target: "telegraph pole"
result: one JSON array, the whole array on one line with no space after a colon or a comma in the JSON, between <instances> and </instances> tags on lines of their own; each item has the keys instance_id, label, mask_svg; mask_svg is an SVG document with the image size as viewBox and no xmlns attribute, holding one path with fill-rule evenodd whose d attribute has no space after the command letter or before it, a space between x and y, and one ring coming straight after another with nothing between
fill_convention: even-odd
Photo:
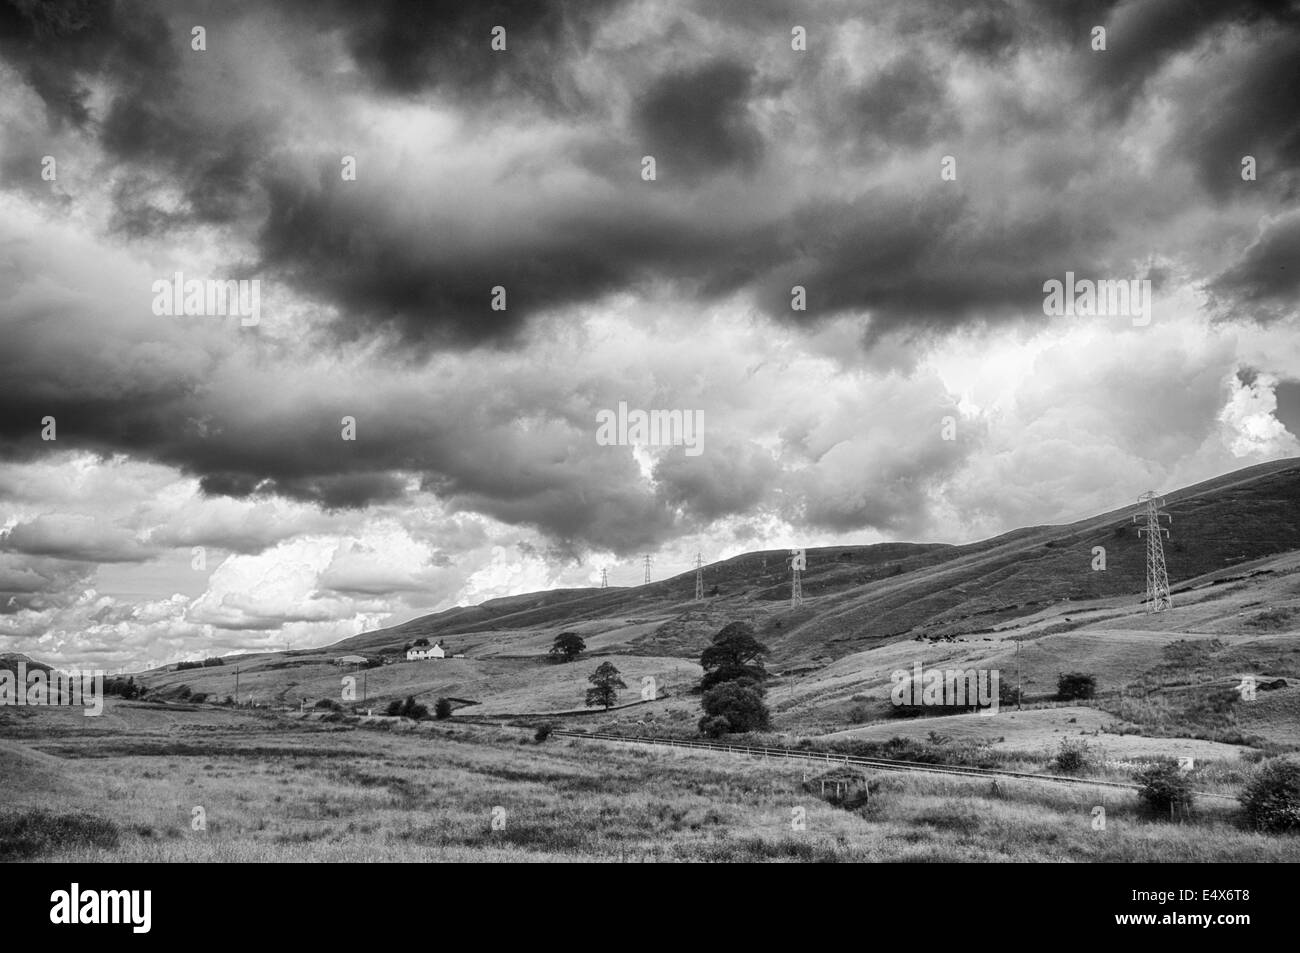
<instances>
[{"instance_id":1,"label":"telegraph pole","mask_svg":"<svg viewBox=\"0 0 1300 953\"><path fill-rule=\"evenodd\" d=\"M1021 645L1023 639L1018 639L1016 643L1017 684L1017 711L1022 710L1022 701L1023 697L1021 675L1020 653Z\"/></svg>"},{"instance_id":2,"label":"telegraph pole","mask_svg":"<svg viewBox=\"0 0 1300 953\"><path fill-rule=\"evenodd\" d=\"M1170 531L1159 524L1160 517L1165 517L1172 523L1172 515L1158 508L1165 502L1152 490L1139 497L1139 501L1145 503L1145 526L1139 528L1139 538L1144 531L1147 535L1146 562L1146 590L1147 612L1159 612L1172 608L1172 603L1161 535L1168 536ZM1131 519L1136 523L1140 517L1135 514Z\"/></svg>"}]
</instances>

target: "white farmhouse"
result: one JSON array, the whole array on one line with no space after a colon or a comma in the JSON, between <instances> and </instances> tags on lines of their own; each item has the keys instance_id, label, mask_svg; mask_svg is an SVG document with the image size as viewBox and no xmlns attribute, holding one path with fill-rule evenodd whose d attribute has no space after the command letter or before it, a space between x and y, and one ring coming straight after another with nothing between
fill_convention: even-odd
<instances>
[{"instance_id":1,"label":"white farmhouse","mask_svg":"<svg viewBox=\"0 0 1300 953\"><path fill-rule=\"evenodd\" d=\"M418 639L407 651L406 656L407 660L441 659L445 657L446 653L440 641L431 645L424 639Z\"/></svg>"}]
</instances>

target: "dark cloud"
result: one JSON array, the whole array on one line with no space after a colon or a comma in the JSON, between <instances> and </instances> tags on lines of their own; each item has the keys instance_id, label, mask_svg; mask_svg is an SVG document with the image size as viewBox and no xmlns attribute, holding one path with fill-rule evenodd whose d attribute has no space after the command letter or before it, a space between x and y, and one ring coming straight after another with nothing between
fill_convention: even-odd
<instances>
[{"instance_id":1,"label":"dark cloud","mask_svg":"<svg viewBox=\"0 0 1300 953\"><path fill-rule=\"evenodd\" d=\"M1297 8L1293 0L1143 0L1140 4L1130 0L1112 9L1103 21L1095 21L1088 26L1079 42L1080 50L1076 58L1086 66L1089 90L1103 93L1114 112L1125 114L1149 82L1175 54L1186 51L1231 23L1252 23L1263 21L1296 26ZM1092 25L1106 26L1106 51L1092 51L1088 34ZM1075 27L1082 26L1075 16Z\"/></svg>"},{"instance_id":2,"label":"dark cloud","mask_svg":"<svg viewBox=\"0 0 1300 953\"><path fill-rule=\"evenodd\" d=\"M1277 402L1275 416L1291 433L1300 436L1300 380L1284 380L1279 382L1274 391Z\"/></svg>"},{"instance_id":3,"label":"dark cloud","mask_svg":"<svg viewBox=\"0 0 1300 953\"><path fill-rule=\"evenodd\" d=\"M1209 194L1222 201L1231 196L1247 200L1261 192L1288 204L1300 198L1300 110L1295 107L1300 98L1300 30L1293 20L1289 30L1266 39L1194 84L1177 103L1177 128L1170 140L1169 153L1190 162L1197 171L1199 181ZM1248 181L1242 179L1242 158L1248 154L1256 158L1256 180Z\"/></svg>"},{"instance_id":4,"label":"dark cloud","mask_svg":"<svg viewBox=\"0 0 1300 953\"><path fill-rule=\"evenodd\" d=\"M147 561L157 555L157 550L136 538L132 532L89 517L50 514L17 524L0 535L0 551L83 562L106 563Z\"/></svg>"},{"instance_id":5,"label":"dark cloud","mask_svg":"<svg viewBox=\"0 0 1300 953\"><path fill-rule=\"evenodd\" d=\"M588 5L570 0L490 0L467 4L458 0L386 0L362 5L341 3L303 5L303 15L316 21L322 14L345 32L348 49L382 92L407 95L428 89L477 101L498 98L504 102L521 98L552 106L579 101L576 90L565 71L571 55L588 44L594 22L615 12L619 4ZM492 51L490 41L495 26L505 27L507 48L505 52Z\"/></svg>"},{"instance_id":6,"label":"dark cloud","mask_svg":"<svg viewBox=\"0 0 1300 953\"><path fill-rule=\"evenodd\" d=\"M862 87L848 94L846 107L855 121L853 126L861 142L880 148L917 145L929 141L937 130L950 130L953 118L945 101L945 83L942 71L925 62L921 55L902 56L884 68Z\"/></svg>"},{"instance_id":7,"label":"dark cloud","mask_svg":"<svg viewBox=\"0 0 1300 953\"><path fill-rule=\"evenodd\" d=\"M654 478L658 485L658 493L672 508L680 507L689 518L702 526L722 517L750 512L764 502L779 479L780 468L770 453L755 445L729 440L721 436L713 439L705 420L703 453L689 457L682 448L676 448L660 457L654 468Z\"/></svg>"},{"instance_id":8,"label":"dark cloud","mask_svg":"<svg viewBox=\"0 0 1300 953\"><path fill-rule=\"evenodd\" d=\"M1209 288L1216 299L1216 305L1223 314L1238 314L1244 310L1249 317L1272 321L1296 313L1296 295L1300 287L1300 212L1292 212L1268 223L1256 240L1248 246L1237 262L1209 282Z\"/></svg>"},{"instance_id":9,"label":"dark cloud","mask_svg":"<svg viewBox=\"0 0 1300 953\"><path fill-rule=\"evenodd\" d=\"M39 557L0 551L0 615L11 615L24 610L40 611L68 606L89 585L95 571L94 563L81 563L46 557Z\"/></svg>"},{"instance_id":10,"label":"dark cloud","mask_svg":"<svg viewBox=\"0 0 1300 953\"><path fill-rule=\"evenodd\" d=\"M716 60L679 72L672 72L657 79L635 106L634 121L643 138L644 153L656 157L657 176L671 184L677 176L691 181L724 171L752 171L757 165L763 152L763 143L748 114L754 71L752 66L729 60Z\"/></svg>"}]
</instances>

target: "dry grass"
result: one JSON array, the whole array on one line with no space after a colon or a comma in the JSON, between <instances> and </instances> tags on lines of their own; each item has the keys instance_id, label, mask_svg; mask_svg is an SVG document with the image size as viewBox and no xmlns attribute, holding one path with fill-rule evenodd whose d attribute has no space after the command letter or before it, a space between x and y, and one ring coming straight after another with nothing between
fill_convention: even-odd
<instances>
[{"instance_id":1,"label":"dry grass","mask_svg":"<svg viewBox=\"0 0 1300 953\"><path fill-rule=\"evenodd\" d=\"M272 731L208 730L198 739L170 729L103 734L66 727L56 737L27 739L46 773L55 764L64 784L26 786L13 776L0 778L0 813L11 817L40 809L56 814L90 813L119 829L115 848L84 843L41 852L37 859L65 861L613 861L644 858L665 861L1294 861L1300 859L1300 838L1270 838L1238 829L1234 805L1206 802L1194 823L1149 822L1127 792L1002 782L999 797L986 780L875 774L872 801L857 813L841 810L802 790L804 767L712 753L646 749L570 739L534 744L529 733L501 729L440 726L411 731L325 730L310 723L285 721ZM1093 830L1093 807L1106 808L1106 830ZM203 807L208 829L191 830L195 807ZM504 809L504 828L493 830L494 808ZM798 807L806 813L806 829L792 827ZM1226 790L1238 778L1219 778Z\"/></svg>"}]
</instances>

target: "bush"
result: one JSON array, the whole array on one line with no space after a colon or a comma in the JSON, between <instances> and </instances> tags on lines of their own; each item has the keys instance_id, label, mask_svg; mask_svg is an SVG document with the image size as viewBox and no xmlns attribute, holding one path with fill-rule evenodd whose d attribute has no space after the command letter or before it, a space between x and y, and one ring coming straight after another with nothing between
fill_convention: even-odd
<instances>
[{"instance_id":1,"label":"bush","mask_svg":"<svg viewBox=\"0 0 1300 953\"><path fill-rule=\"evenodd\" d=\"M711 723L711 729L706 729L704 725L709 716L722 717L728 726L725 730L735 732L762 731L770 728L770 715L759 690L749 685L733 681L720 684L706 691L702 699L702 707L706 716L700 723L701 728L706 734L718 727L715 723Z\"/></svg>"},{"instance_id":2,"label":"bush","mask_svg":"<svg viewBox=\"0 0 1300 953\"><path fill-rule=\"evenodd\" d=\"M1012 707L1016 707L1023 701L1023 692L1013 684L999 681L999 706L1008 708Z\"/></svg>"},{"instance_id":3,"label":"bush","mask_svg":"<svg viewBox=\"0 0 1300 953\"><path fill-rule=\"evenodd\" d=\"M321 699L316 702L314 707L318 709L327 709L333 711L341 710L342 706L336 701L329 699Z\"/></svg>"},{"instance_id":4,"label":"bush","mask_svg":"<svg viewBox=\"0 0 1300 953\"><path fill-rule=\"evenodd\" d=\"M403 702L395 699L385 707L385 714L389 716L400 716L402 712Z\"/></svg>"},{"instance_id":5,"label":"bush","mask_svg":"<svg viewBox=\"0 0 1300 953\"><path fill-rule=\"evenodd\" d=\"M856 724L860 724L870 720L870 710L864 705L855 705L849 712L848 716L851 723Z\"/></svg>"},{"instance_id":6,"label":"bush","mask_svg":"<svg viewBox=\"0 0 1300 953\"><path fill-rule=\"evenodd\" d=\"M119 830L111 821L85 813L58 814L38 809L19 813L0 816L0 861L27 858L63 849L86 847L109 849L118 846Z\"/></svg>"},{"instance_id":7,"label":"bush","mask_svg":"<svg viewBox=\"0 0 1300 953\"><path fill-rule=\"evenodd\" d=\"M542 723L537 726L534 737L534 740L539 743L545 742L551 734L554 728L553 724L547 723Z\"/></svg>"},{"instance_id":8,"label":"bush","mask_svg":"<svg viewBox=\"0 0 1300 953\"><path fill-rule=\"evenodd\" d=\"M430 715L426 706L416 703L413 696L408 696L406 700L401 705L397 713L403 717L418 721L425 719Z\"/></svg>"},{"instance_id":9,"label":"bush","mask_svg":"<svg viewBox=\"0 0 1300 953\"><path fill-rule=\"evenodd\" d=\"M1055 756L1053 763L1056 770L1067 773L1074 773L1082 770L1088 766L1092 759L1092 752L1090 747L1084 742L1067 739L1062 739L1058 752Z\"/></svg>"},{"instance_id":10,"label":"bush","mask_svg":"<svg viewBox=\"0 0 1300 953\"><path fill-rule=\"evenodd\" d=\"M450 717L452 713L451 702L446 698L438 698L435 704L434 713L436 718L440 720L444 720Z\"/></svg>"},{"instance_id":11,"label":"bush","mask_svg":"<svg viewBox=\"0 0 1300 953\"><path fill-rule=\"evenodd\" d=\"M1155 764L1138 774L1135 779L1139 785L1139 798L1149 811L1159 816L1167 817L1175 810L1181 810L1191 807L1193 799L1188 775L1179 768L1177 763L1165 761Z\"/></svg>"},{"instance_id":12,"label":"bush","mask_svg":"<svg viewBox=\"0 0 1300 953\"><path fill-rule=\"evenodd\" d=\"M731 725L725 716L716 715L718 716L706 716L702 718L699 724L699 731L709 737L716 738L720 737L731 731Z\"/></svg>"},{"instance_id":13,"label":"bush","mask_svg":"<svg viewBox=\"0 0 1300 953\"><path fill-rule=\"evenodd\" d=\"M1089 699L1095 697L1096 685L1094 676L1081 673L1059 674L1057 696L1058 700Z\"/></svg>"},{"instance_id":14,"label":"bush","mask_svg":"<svg viewBox=\"0 0 1300 953\"><path fill-rule=\"evenodd\" d=\"M1251 827L1269 833L1288 833L1300 831L1300 763L1285 758L1274 758L1267 761L1258 768L1239 797L1245 811L1246 818Z\"/></svg>"}]
</instances>

